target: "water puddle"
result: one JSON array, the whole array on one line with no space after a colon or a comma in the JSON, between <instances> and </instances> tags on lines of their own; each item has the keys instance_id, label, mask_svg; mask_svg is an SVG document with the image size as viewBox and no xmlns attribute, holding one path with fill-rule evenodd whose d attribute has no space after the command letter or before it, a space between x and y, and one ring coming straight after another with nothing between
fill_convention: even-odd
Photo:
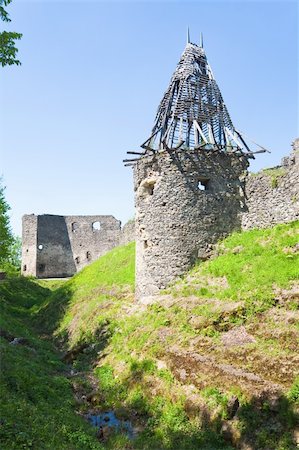
<instances>
[{"instance_id":1,"label":"water puddle","mask_svg":"<svg viewBox=\"0 0 299 450\"><path fill-rule=\"evenodd\" d=\"M90 424L94 426L98 429L99 433L102 433L103 438L106 433L106 430L120 432L122 432L127 435L129 439L134 439L135 435L133 427L130 421L126 420L121 420L116 417L113 411L109 411L99 414L86 414L85 417L90 423Z\"/></svg>"}]
</instances>

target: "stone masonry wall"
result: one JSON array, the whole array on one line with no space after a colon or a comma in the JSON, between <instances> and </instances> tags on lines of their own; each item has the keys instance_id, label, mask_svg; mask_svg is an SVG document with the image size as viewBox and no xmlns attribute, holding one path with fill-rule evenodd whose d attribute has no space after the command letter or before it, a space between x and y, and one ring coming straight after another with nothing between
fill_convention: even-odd
<instances>
[{"instance_id":1,"label":"stone masonry wall","mask_svg":"<svg viewBox=\"0 0 299 450\"><path fill-rule=\"evenodd\" d=\"M263 228L282 223L287 223L295 220L299 220L299 139L296 139L293 144L293 152L289 157L283 158L282 165L271 169L268 169L257 174L249 174L246 180L246 206L248 210L242 216L242 229Z\"/></svg>"},{"instance_id":2,"label":"stone masonry wall","mask_svg":"<svg viewBox=\"0 0 299 450\"><path fill-rule=\"evenodd\" d=\"M37 216L33 214L24 216L22 220L22 242L27 244L22 246L22 274L28 274L36 277L36 268L37 246Z\"/></svg>"},{"instance_id":3,"label":"stone masonry wall","mask_svg":"<svg viewBox=\"0 0 299 450\"><path fill-rule=\"evenodd\" d=\"M63 277L71 276L88 264L97 259L105 253L118 245L121 233L120 222L112 216L70 216L42 215L36 216L32 214L23 216L22 270L23 275L31 275L40 278Z\"/></svg>"},{"instance_id":4,"label":"stone masonry wall","mask_svg":"<svg viewBox=\"0 0 299 450\"><path fill-rule=\"evenodd\" d=\"M135 220L133 219L131 220L129 220L122 228L120 236L120 240L119 245L126 245L131 242L135 240Z\"/></svg>"},{"instance_id":5,"label":"stone masonry wall","mask_svg":"<svg viewBox=\"0 0 299 450\"><path fill-rule=\"evenodd\" d=\"M178 150L172 153L164 152L141 158L134 167L134 181L136 216L136 294L137 298L154 294L169 284L175 278L187 271L200 254L205 252L207 246L241 226L240 212L244 209L244 179L248 163L244 157L205 150Z\"/></svg>"}]
</instances>

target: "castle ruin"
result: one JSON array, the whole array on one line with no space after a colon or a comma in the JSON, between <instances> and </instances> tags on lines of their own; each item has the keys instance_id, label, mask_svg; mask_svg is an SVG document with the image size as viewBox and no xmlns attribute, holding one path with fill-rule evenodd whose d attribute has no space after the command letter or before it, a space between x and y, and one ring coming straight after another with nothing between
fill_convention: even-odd
<instances>
[{"instance_id":1,"label":"castle ruin","mask_svg":"<svg viewBox=\"0 0 299 450\"><path fill-rule=\"evenodd\" d=\"M22 274L25 276L34 276L38 278L49 278L70 277L87 265L94 261L107 252L119 244L122 237L121 228L121 222L109 215L91 216L80 216L36 215L32 214L23 216L22 255Z\"/></svg>"},{"instance_id":2,"label":"castle ruin","mask_svg":"<svg viewBox=\"0 0 299 450\"><path fill-rule=\"evenodd\" d=\"M136 240L136 297L140 298L155 294L189 269L198 258L205 258L211 244L236 230L266 227L299 219L299 139L294 140L292 156L283 159L281 166L254 174L248 174L249 159L254 157L242 136L234 127L213 74L202 45L198 46L188 41L186 47L159 106L151 136L142 144L142 151L129 151L130 159L124 160L126 166L132 166L134 171L135 211L135 225L133 220L122 229L120 222L112 216L88 216L24 215L23 221L22 273L40 278L69 277L116 246Z\"/></svg>"},{"instance_id":3,"label":"castle ruin","mask_svg":"<svg viewBox=\"0 0 299 450\"><path fill-rule=\"evenodd\" d=\"M272 226L276 224L288 223L299 219L299 137L292 144L292 151L290 156L283 158L280 166L264 170L256 174L248 174L245 181L246 209L242 215L242 229L245 230L255 228L263 228Z\"/></svg>"},{"instance_id":4,"label":"castle ruin","mask_svg":"<svg viewBox=\"0 0 299 450\"><path fill-rule=\"evenodd\" d=\"M136 297L140 298L155 294L189 269L198 257L204 257L208 246L229 234L233 231L260 225L270 221L261 219L260 213L263 209L263 200L268 199L267 207L271 209L273 194L265 186L266 196L254 188L254 179L248 181L248 160L254 157L242 136L234 127L213 74L202 45L191 44L189 38L187 44L158 109L151 135L142 145L143 152L128 152L133 158L124 160L126 166L133 166L136 215ZM287 218L294 220L299 217L294 191L298 192L298 165L286 173L294 174L283 183L286 190L290 189L288 204L293 203L292 213L281 214L278 210L282 208L281 201L285 193L282 189L276 194L278 206L271 214L275 216L273 223L279 223ZM262 148L257 153L266 150Z\"/></svg>"}]
</instances>

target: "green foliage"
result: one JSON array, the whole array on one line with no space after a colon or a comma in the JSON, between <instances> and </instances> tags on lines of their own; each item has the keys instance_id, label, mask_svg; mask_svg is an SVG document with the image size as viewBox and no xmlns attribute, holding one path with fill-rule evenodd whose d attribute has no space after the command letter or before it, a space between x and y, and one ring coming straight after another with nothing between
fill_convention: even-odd
<instances>
[{"instance_id":1,"label":"green foliage","mask_svg":"<svg viewBox=\"0 0 299 450\"><path fill-rule=\"evenodd\" d=\"M256 448L260 449L287 450L297 449L292 436L292 431L298 421L298 414L296 414L290 402L285 396L281 396L278 400L277 408L279 413L275 414L271 413L269 402L265 401L261 408L255 408L253 402L246 402L243 404L238 412L239 426L243 433L251 435L251 439L256 443Z\"/></svg>"},{"instance_id":2,"label":"green foliage","mask_svg":"<svg viewBox=\"0 0 299 450\"><path fill-rule=\"evenodd\" d=\"M5 261L1 264L0 268L10 277L19 275L21 270L21 247L22 245L21 238L17 236L13 236L11 242L10 247L8 251L8 255Z\"/></svg>"},{"instance_id":3,"label":"green foliage","mask_svg":"<svg viewBox=\"0 0 299 450\"><path fill-rule=\"evenodd\" d=\"M16 57L18 50L15 45L15 40L21 40L22 34L15 32L10 32L4 31L0 33L0 63L3 67L7 65L14 65L12 64L20 65L21 63ZM4 8L10 4L12 0L0 0L0 19L5 22L10 22L11 20L7 12Z\"/></svg>"},{"instance_id":4,"label":"green foliage","mask_svg":"<svg viewBox=\"0 0 299 450\"><path fill-rule=\"evenodd\" d=\"M18 50L15 45L15 40L21 40L22 34L15 32L10 32L4 31L0 33L0 63L3 67L7 65L21 65L21 62L16 57Z\"/></svg>"},{"instance_id":5,"label":"green foliage","mask_svg":"<svg viewBox=\"0 0 299 450\"><path fill-rule=\"evenodd\" d=\"M14 236L12 244L10 249L9 262L10 263L12 267L14 267L16 271L20 272L21 266L21 257L22 245L22 241L20 237L18 236Z\"/></svg>"},{"instance_id":6,"label":"green foliage","mask_svg":"<svg viewBox=\"0 0 299 450\"><path fill-rule=\"evenodd\" d=\"M285 169L281 167L277 168L264 169L263 172L263 173L270 177L271 182L271 186L273 189L278 187L280 178L282 176L285 174Z\"/></svg>"},{"instance_id":7,"label":"green foliage","mask_svg":"<svg viewBox=\"0 0 299 450\"><path fill-rule=\"evenodd\" d=\"M295 402L299 404L299 377L296 377L296 378L293 383L289 391L288 390L288 395L287 395L290 400Z\"/></svg>"},{"instance_id":8,"label":"green foliage","mask_svg":"<svg viewBox=\"0 0 299 450\"><path fill-rule=\"evenodd\" d=\"M9 213L10 207L7 202L5 198L5 186L4 188L1 178L0 180L0 270L7 272L7 274L11 275L15 275L20 272L21 264L21 239L18 237L13 235L11 231L9 220Z\"/></svg>"},{"instance_id":9,"label":"green foliage","mask_svg":"<svg viewBox=\"0 0 299 450\"><path fill-rule=\"evenodd\" d=\"M203 389L201 392L202 396L206 399L207 403L210 407L217 407L221 408L219 410L220 415L224 420L227 416L227 409L228 399L229 399L227 394L222 392L218 389L213 387L208 387L210 388Z\"/></svg>"},{"instance_id":10,"label":"green foliage","mask_svg":"<svg viewBox=\"0 0 299 450\"><path fill-rule=\"evenodd\" d=\"M10 2L11 4L11 0L0 0L0 19L6 22L10 22L9 16L7 12L4 8L3 5L6 7Z\"/></svg>"},{"instance_id":11,"label":"green foliage","mask_svg":"<svg viewBox=\"0 0 299 450\"><path fill-rule=\"evenodd\" d=\"M8 215L10 208L5 198L4 191L5 193L5 188L2 183L2 181L0 178L0 267L7 262L10 255L10 250L13 243L14 242L12 233L10 228L9 221L9 215Z\"/></svg>"}]
</instances>

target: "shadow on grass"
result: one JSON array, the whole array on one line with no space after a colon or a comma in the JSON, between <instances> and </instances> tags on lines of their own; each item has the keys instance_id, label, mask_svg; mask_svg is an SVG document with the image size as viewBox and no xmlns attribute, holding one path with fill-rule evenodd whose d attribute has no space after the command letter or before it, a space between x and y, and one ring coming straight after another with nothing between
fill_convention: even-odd
<instances>
[{"instance_id":1,"label":"shadow on grass","mask_svg":"<svg viewBox=\"0 0 299 450\"><path fill-rule=\"evenodd\" d=\"M57 327L59 323L63 317L68 306L72 298L73 294L73 289L67 281L66 284L62 286L56 291L51 292L50 296L46 299L37 314L35 322L38 328L49 334L53 332Z\"/></svg>"},{"instance_id":2,"label":"shadow on grass","mask_svg":"<svg viewBox=\"0 0 299 450\"><path fill-rule=\"evenodd\" d=\"M97 374L104 404L107 409L114 410L117 416L119 410L121 416L135 423L139 431L133 441L120 439L119 435L110 436L103 444L106 449L113 449L172 450L223 449L227 450L237 448L245 449L290 450L297 448L294 439L294 431L298 418L294 403L284 395L273 396L273 393L264 393L259 397L254 397L246 403L244 402L231 413L228 406L221 410L216 408L212 409L202 403L191 408L187 398L178 400L175 393L167 392L152 396L156 386L151 385L148 375L154 375L153 366L150 361L132 362L128 376L120 383L113 376L113 369L108 366L103 366L97 370ZM118 446L119 441L122 446Z\"/></svg>"}]
</instances>

